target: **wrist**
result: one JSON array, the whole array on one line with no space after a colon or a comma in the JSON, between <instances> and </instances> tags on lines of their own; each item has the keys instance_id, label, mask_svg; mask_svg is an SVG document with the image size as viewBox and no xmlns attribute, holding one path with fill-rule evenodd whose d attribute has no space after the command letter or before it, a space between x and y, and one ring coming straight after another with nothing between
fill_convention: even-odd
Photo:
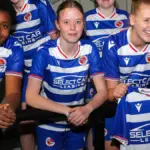
<instances>
[{"instance_id":1,"label":"wrist","mask_svg":"<svg viewBox=\"0 0 150 150\"><path fill-rule=\"evenodd\" d=\"M88 104L84 107L88 110L89 114L94 110L93 107L89 104Z\"/></svg>"},{"instance_id":2,"label":"wrist","mask_svg":"<svg viewBox=\"0 0 150 150\"><path fill-rule=\"evenodd\" d=\"M64 115L68 118L69 117L71 113L70 110L72 108L67 107L66 112L65 110Z\"/></svg>"}]
</instances>

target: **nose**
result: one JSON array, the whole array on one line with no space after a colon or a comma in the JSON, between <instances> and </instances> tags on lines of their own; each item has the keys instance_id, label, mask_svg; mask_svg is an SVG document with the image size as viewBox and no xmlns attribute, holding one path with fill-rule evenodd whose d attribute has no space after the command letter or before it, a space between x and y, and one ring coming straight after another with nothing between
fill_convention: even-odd
<instances>
[{"instance_id":1,"label":"nose","mask_svg":"<svg viewBox=\"0 0 150 150\"><path fill-rule=\"evenodd\" d=\"M75 30L76 26L75 23L72 22L70 25L70 30Z\"/></svg>"}]
</instances>

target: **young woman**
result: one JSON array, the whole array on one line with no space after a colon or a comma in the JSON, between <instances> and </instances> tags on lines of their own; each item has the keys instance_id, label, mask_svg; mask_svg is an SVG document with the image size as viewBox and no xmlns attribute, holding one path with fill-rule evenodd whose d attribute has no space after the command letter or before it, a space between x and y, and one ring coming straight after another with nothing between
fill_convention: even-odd
<instances>
[{"instance_id":1,"label":"young woman","mask_svg":"<svg viewBox=\"0 0 150 150\"><path fill-rule=\"evenodd\" d=\"M23 81L22 98L21 97L22 103L22 109L26 109L26 104L25 100L26 90L28 79L28 73L30 72L30 68L32 64L32 59L39 46L45 42L51 39L55 39L56 37L55 20L54 22L55 15L50 4L47 4L48 1L36 0L11 0L12 3L17 13L16 18L16 24L13 28L13 35L19 40L23 47L24 51L25 60L24 71ZM33 122L28 122L26 125L24 121L24 123L20 129L21 135L21 139L20 137L22 148L24 150L34 150L34 145L32 141L34 141L33 135L29 133L31 132L32 134L34 125ZM48 35L44 34L48 33ZM50 16L53 15L52 17ZM28 129L31 128L30 130Z\"/></svg>"},{"instance_id":2,"label":"young woman","mask_svg":"<svg viewBox=\"0 0 150 150\"><path fill-rule=\"evenodd\" d=\"M129 15L127 11L116 8L116 1L114 0L95 0L97 8L96 6L96 8L85 13L86 27L86 34L88 39L92 40L93 44L94 42L97 47L99 52L100 57L102 57L102 53L105 40L112 34L114 34L129 27ZM116 150L117 148L113 146L111 146L111 140L110 135L113 119L114 118L107 118L109 119L105 119L105 130L107 134L105 134L105 149L108 150ZM95 92L94 87L90 82L88 86L88 90L87 97L88 101L91 99ZM97 130L97 127L95 127L95 130ZM93 91L94 91L94 92L90 92Z\"/></svg>"},{"instance_id":3,"label":"young woman","mask_svg":"<svg viewBox=\"0 0 150 150\"><path fill-rule=\"evenodd\" d=\"M43 125L38 126L37 131L38 142L38 146L39 150L49 149L62 150L60 149L71 150L77 150L85 148L85 132L81 132L77 133L71 129L70 124L77 126L81 126L85 123L89 116L91 112L102 104L106 100L107 96L107 92L105 82L103 76L101 62L96 48L93 44L88 41L80 40L80 38L82 35L84 27L84 13L82 7L78 2L70 0L64 2L58 7L57 14L57 19L56 24L57 28L60 32L60 38L54 41L50 41L46 43L43 47L40 47L33 60L33 63L29 79L26 98L27 98L27 103L33 107L58 113L63 114L67 116L69 124L66 122L61 122L51 123ZM93 81L97 90L97 93L91 102L84 106L74 107L76 108L71 108L68 106L80 105L84 104L84 97L86 88L88 72L93 77ZM39 94L41 88L41 84L42 86L41 94Z\"/></svg>"},{"instance_id":4,"label":"young woman","mask_svg":"<svg viewBox=\"0 0 150 150\"><path fill-rule=\"evenodd\" d=\"M109 92L109 100L114 101L112 100L117 100L125 95L129 85L132 85L138 87L147 87L149 84L150 78L149 63L149 59L150 44L149 46L150 40L150 1L148 0L132 0L132 8L130 16L130 20L131 28L110 37L106 43L104 47L104 61L105 75Z\"/></svg>"},{"instance_id":5,"label":"young woman","mask_svg":"<svg viewBox=\"0 0 150 150\"><path fill-rule=\"evenodd\" d=\"M93 41L97 47L101 57L102 55L102 51L104 43L104 39L108 37L109 35L114 34L129 27L129 21L128 19L129 15L127 11L123 10L121 10L115 7L115 0L95 0L96 2L97 8L96 8L85 13L86 27L86 34L88 38L89 39Z\"/></svg>"},{"instance_id":6,"label":"young woman","mask_svg":"<svg viewBox=\"0 0 150 150\"><path fill-rule=\"evenodd\" d=\"M7 1L0 1L0 85L5 76L5 87L1 87L1 92L5 90L4 104L0 104L0 128L7 128L12 125L15 121L16 117L15 113L16 109L19 107L19 103L21 94L20 88L21 89L22 74L24 61L23 58L23 51L22 47L14 37L10 36L10 30L15 21L15 17L16 13L9 0L5 0Z\"/></svg>"}]
</instances>

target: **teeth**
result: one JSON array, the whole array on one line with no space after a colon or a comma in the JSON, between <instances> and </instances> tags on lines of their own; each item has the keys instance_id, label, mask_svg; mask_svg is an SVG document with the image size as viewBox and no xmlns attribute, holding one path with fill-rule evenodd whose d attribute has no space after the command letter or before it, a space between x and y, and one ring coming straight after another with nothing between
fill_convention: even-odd
<instances>
[{"instance_id":1,"label":"teeth","mask_svg":"<svg viewBox=\"0 0 150 150\"><path fill-rule=\"evenodd\" d=\"M145 31L145 33L150 34L150 31Z\"/></svg>"}]
</instances>

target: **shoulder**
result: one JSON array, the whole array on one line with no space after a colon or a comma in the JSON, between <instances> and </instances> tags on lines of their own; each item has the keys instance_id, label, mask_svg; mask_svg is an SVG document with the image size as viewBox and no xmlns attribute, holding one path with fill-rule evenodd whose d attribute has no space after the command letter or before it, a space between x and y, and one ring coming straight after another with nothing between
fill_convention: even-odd
<instances>
[{"instance_id":1,"label":"shoulder","mask_svg":"<svg viewBox=\"0 0 150 150\"><path fill-rule=\"evenodd\" d=\"M121 15L122 14L127 16L128 17L129 17L129 13L125 10L120 9L116 8L116 13L117 13Z\"/></svg>"},{"instance_id":2,"label":"shoulder","mask_svg":"<svg viewBox=\"0 0 150 150\"><path fill-rule=\"evenodd\" d=\"M129 30L124 30L116 34L109 36L105 41L105 48L107 44L107 49L113 49L114 50L115 49L116 50L125 45L128 43L127 36L127 31Z\"/></svg>"},{"instance_id":3,"label":"shoulder","mask_svg":"<svg viewBox=\"0 0 150 150\"><path fill-rule=\"evenodd\" d=\"M96 46L92 43L94 42L89 41L91 40L81 39L80 42L81 46L89 46L93 47L94 45L94 47Z\"/></svg>"},{"instance_id":4,"label":"shoulder","mask_svg":"<svg viewBox=\"0 0 150 150\"><path fill-rule=\"evenodd\" d=\"M43 44L39 47L37 51L38 53L42 53L46 55L48 55L50 50L57 47L57 40L49 40Z\"/></svg>"},{"instance_id":5,"label":"shoulder","mask_svg":"<svg viewBox=\"0 0 150 150\"><path fill-rule=\"evenodd\" d=\"M14 50L13 51L18 49L19 52L19 50L23 51L23 50L22 46L16 38L12 36L9 36L9 37L5 42L3 46L4 47L8 49Z\"/></svg>"},{"instance_id":6,"label":"shoulder","mask_svg":"<svg viewBox=\"0 0 150 150\"><path fill-rule=\"evenodd\" d=\"M96 14L96 9L91 9L93 10L90 10L86 12L85 13L85 18L89 16L90 15Z\"/></svg>"},{"instance_id":7,"label":"shoulder","mask_svg":"<svg viewBox=\"0 0 150 150\"><path fill-rule=\"evenodd\" d=\"M94 43L89 40L80 40L80 44L81 48L80 48L82 52L82 53L91 54L97 52L98 52L97 48Z\"/></svg>"}]
</instances>

